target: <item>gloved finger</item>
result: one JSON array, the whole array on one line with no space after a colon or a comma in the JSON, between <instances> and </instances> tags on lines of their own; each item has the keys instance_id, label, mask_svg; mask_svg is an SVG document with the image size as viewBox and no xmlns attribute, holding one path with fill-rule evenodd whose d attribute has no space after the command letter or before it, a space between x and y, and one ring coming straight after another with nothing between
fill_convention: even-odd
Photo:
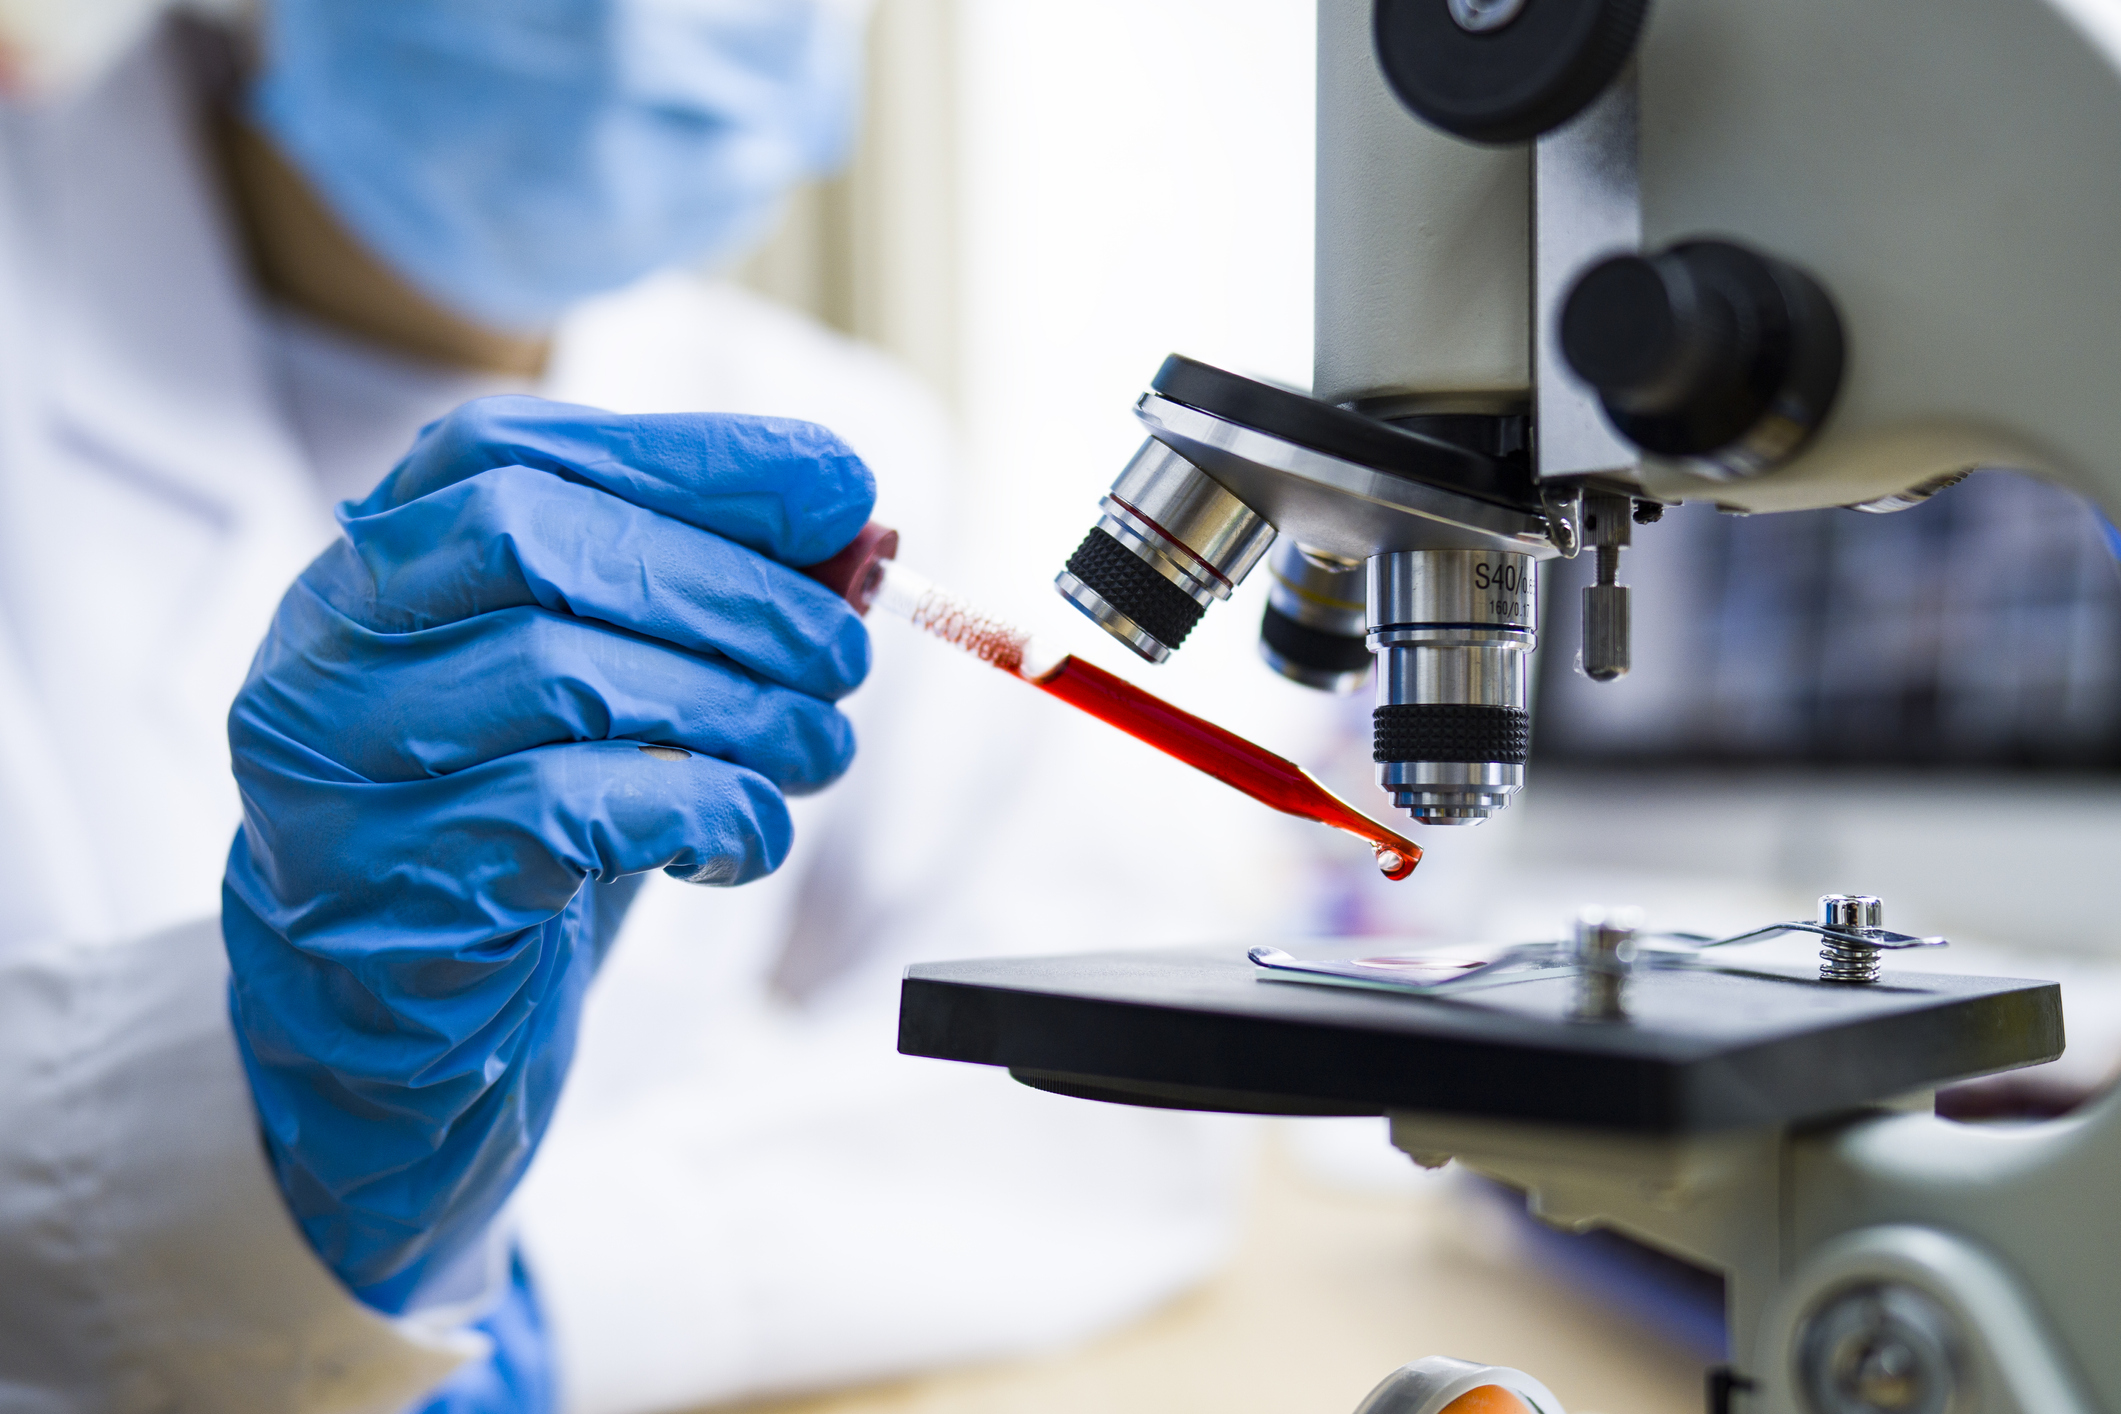
<instances>
[{"instance_id":1,"label":"gloved finger","mask_svg":"<svg viewBox=\"0 0 2121 1414\"><path fill-rule=\"evenodd\" d=\"M254 722L234 758L245 810L243 859L232 855L228 884L270 928L302 951L343 964L377 998L435 999L443 1007L497 970L515 965L516 936L559 915L588 879L610 880L659 868L693 882L733 886L778 869L792 842L792 825L782 793L756 772L702 754L665 759L629 742L586 742L539 748L484 762L447 776L383 783L366 781L270 726ZM461 1016L445 1025L438 1014L435 1034L467 1035Z\"/></svg>"},{"instance_id":2,"label":"gloved finger","mask_svg":"<svg viewBox=\"0 0 2121 1414\"><path fill-rule=\"evenodd\" d=\"M282 606L280 617L231 713L231 733L246 733L254 723L270 722L372 782L406 781L457 772L500 756L565 742L619 739L674 745L745 766L789 793L808 793L836 780L853 758L854 734L848 719L822 699L765 682L733 664L539 608L506 609L430 629L391 635L356 624L299 583Z\"/></svg>"},{"instance_id":3,"label":"gloved finger","mask_svg":"<svg viewBox=\"0 0 2121 1414\"><path fill-rule=\"evenodd\" d=\"M534 606L610 623L696 652L718 652L771 681L831 700L853 691L869 670L869 638L860 620L840 597L800 574L715 534L589 488L519 467L501 467L374 516L344 518L344 542L359 558L327 552L304 576L329 602L356 621L385 632L415 631L508 608Z\"/></svg>"},{"instance_id":4,"label":"gloved finger","mask_svg":"<svg viewBox=\"0 0 2121 1414\"><path fill-rule=\"evenodd\" d=\"M506 395L470 401L422 430L412 449L371 495L346 508L355 517L374 515L497 467L522 466L598 488L627 502L709 530L787 565L808 565L827 559L848 543L868 519L875 500L874 478L860 459L830 430L799 420L718 413L626 415L519 395Z\"/></svg>"},{"instance_id":5,"label":"gloved finger","mask_svg":"<svg viewBox=\"0 0 2121 1414\"><path fill-rule=\"evenodd\" d=\"M521 1047L540 990L532 974L561 965L574 938L568 912L588 884L659 867L699 883L738 884L779 867L793 838L779 793L752 772L702 756L662 761L625 742L577 744L526 753L443 778L388 785L357 782L281 737L244 771L245 822L225 878L225 888L264 928L226 930L241 990L280 998L248 1019L269 1026L272 1018L337 1017L343 1023L285 1038L290 1053L326 1065L342 1082L367 1077L425 1093L461 1080L491 1082L479 1069Z\"/></svg>"}]
</instances>

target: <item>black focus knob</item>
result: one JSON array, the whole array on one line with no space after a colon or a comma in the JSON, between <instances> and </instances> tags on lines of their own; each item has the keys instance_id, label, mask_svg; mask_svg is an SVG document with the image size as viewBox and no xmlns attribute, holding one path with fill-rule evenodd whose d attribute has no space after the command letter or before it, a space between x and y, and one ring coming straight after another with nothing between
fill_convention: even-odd
<instances>
[{"instance_id":1,"label":"black focus knob","mask_svg":"<svg viewBox=\"0 0 2121 1414\"><path fill-rule=\"evenodd\" d=\"M1415 115L1444 132L1477 142L1498 145L1526 142L1567 122L1591 104L1617 77L1634 51L1649 0L1374 0L1373 43L1380 67L1393 92Z\"/></svg>"},{"instance_id":2,"label":"black focus knob","mask_svg":"<svg viewBox=\"0 0 2121 1414\"><path fill-rule=\"evenodd\" d=\"M1843 328L1831 301L1817 282L1795 267L1725 241L1692 241L1650 257L1624 256L1607 260L1580 276L1561 313L1562 354L1578 376L1594 387L1616 429L1647 453L1691 461L1705 474L1726 477L1750 476L1792 455L1827 416L1839 387L1844 363Z\"/></svg>"}]
</instances>

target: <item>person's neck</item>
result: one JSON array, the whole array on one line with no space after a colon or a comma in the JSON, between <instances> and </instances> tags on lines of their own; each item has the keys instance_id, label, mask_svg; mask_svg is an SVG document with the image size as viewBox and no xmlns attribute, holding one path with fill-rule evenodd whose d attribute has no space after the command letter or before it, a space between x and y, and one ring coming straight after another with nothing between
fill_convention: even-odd
<instances>
[{"instance_id":1,"label":"person's neck","mask_svg":"<svg viewBox=\"0 0 2121 1414\"><path fill-rule=\"evenodd\" d=\"M410 356L474 370L532 377L542 372L550 351L550 338L490 330L447 310L408 283L351 233L292 163L249 122L224 110L213 119L213 145L255 278L269 294L332 326Z\"/></svg>"}]
</instances>

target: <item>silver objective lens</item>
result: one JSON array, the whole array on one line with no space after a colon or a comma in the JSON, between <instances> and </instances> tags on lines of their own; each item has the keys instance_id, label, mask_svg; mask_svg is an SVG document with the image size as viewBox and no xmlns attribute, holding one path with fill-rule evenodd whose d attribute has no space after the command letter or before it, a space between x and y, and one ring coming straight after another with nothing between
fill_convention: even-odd
<instances>
[{"instance_id":1,"label":"silver objective lens","mask_svg":"<svg viewBox=\"0 0 2121 1414\"><path fill-rule=\"evenodd\" d=\"M1492 550L1441 549L1388 553L1368 560L1369 646L1380 656L1374 754L1380 786L1417 820L1432 825L1477 824L1505 806L1523 783L1529 747L1528 660L1537 638L1536 566L1532 555Z\"/></svg>"},{"instance_id":2,"label":"silver objective lens","mask_svg":"<svg viewBox=\"0 0 2121 1414\"><path fill-rule=\"evenodd\" d=\"M1363 561L1343 560L1301 547L1285 536L1277 542L1268 564L1272 580L1258 644L1263 658L1277 673L1308 687L1336 693L1354 692L1367 679L1374 661L1367 644L1366 574Z\"/></svg>"},{"instance_id":3,"label":"silver objective lens","mask_svg":"<svg viewBox=\"0 0 2121 1414\"><path fill-rule=\"evenodd\" d=\"M1161 663L1180 646L1211 601L1226 598L1258 562L1275 538L1275 528L1202 471L1153 438L1143 444L1100 504L1101 516L1055 581L1058 591L1086 615L1151 663Z\"/></svg>"}]
</instances>

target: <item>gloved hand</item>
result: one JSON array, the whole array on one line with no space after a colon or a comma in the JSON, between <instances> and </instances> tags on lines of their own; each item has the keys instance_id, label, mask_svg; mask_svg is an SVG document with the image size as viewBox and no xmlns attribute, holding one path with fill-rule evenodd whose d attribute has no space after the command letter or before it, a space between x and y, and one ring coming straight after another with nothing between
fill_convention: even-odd
<instances>
[{"instance_id":1,"label":"gloved hand","mask_svg":"<svg viewBox=\"0 0 2121 1414\"><path fill-rule=\"evenodd\" d=\"M721 415L621 416L521 396L471 402L430 427L371 496L338 508L344 533L287 593L230 714L230 740L245 812L223 884L234 1020L273 1163L294 1215L318 1253L371 1306L400 1311L423 1278L475 1243L526 1167L558 1096L584 990L645 870L710 884L739 884L776 869L792 841L783 795L822 788L850 763L853 732L833 705L867 673L868 639L858 617L833 594L787 567L828 559L863 526L874 498L870 473L835 436L809 423Z\"/></svg>"}]
</instances>

